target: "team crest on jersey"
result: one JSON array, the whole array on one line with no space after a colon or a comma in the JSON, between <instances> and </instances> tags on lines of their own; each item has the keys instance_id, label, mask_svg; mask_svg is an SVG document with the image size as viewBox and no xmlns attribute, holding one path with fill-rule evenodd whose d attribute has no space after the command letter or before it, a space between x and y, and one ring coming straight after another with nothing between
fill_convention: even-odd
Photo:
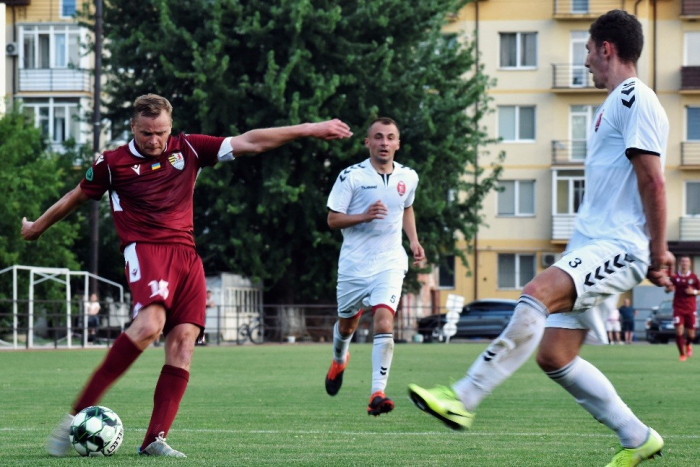
<instances>
[{"instance_id":1,"label":"team crest on jersey","mask_svg":"<svg viewBox=\"0 0 700 467\"><path fill-rule=\"evenodd\" d=\"M594 131L597 132L602 120L602 115L603 117L604 110L601 110L601 111L596 122Z\"/></svg>"},{"instance_id":2,"label":"team crest on jersey","mask_svg":"<svg viewBox=\"0 0 700 467\"><path fill-rule=\"evenodd\" d=\"M406 186L404 182L403 181L399 181L397 185L397 190L400 196L402 196L405 194L406 190Z\"/></svg>"},{"instance_id":3,"label":"team crest on jersey","mask_svg":"<svg viewBox=\"0 0 700 467\"><path fill-rule=\"evenodd\" d=\"M173 167L179 170L183 170L185 165L185 161L183 156L182 153L178 152L171 155L167 158Z\"/></svg>"}]
</instances>

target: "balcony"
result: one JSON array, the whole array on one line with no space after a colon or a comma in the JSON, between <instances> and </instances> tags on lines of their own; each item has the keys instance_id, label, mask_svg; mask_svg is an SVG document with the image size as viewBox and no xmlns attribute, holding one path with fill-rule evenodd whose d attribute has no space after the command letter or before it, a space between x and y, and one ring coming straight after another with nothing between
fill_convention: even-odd
<instances>
[{"instance_id":1,"label":"balcony","mask_svg":"<svg viewBox=\"0 0 700 467\"><path fill-rule=\"evenodd\" d=\"M593 83L592 76L584 65L580 64L552 64L552 88L553 92L560 93L599 92L605 92L605 89L596 89Z\"/></svg>"},{"instance_id":2,"label":"balcony","mask_svg":"<svg viewBox=\"0 0 700 467\"><path fill-rule=\"evenodd\" d=\"M700 92L700 66L685 66L681 68L681 92L686 91L691 91Z\"/></svg>"},{"instance_id":3,"label":"balcony","mask_svg":"<svg viewBox=\"0 0 700 467\"><path fill-rule=\"evenodd\" d=\"M574 226L575 214L554 214L552 218L552 242L557 243L568 242L573 234Z\"/></svg>"},{"instance_id":4,"label":"balcony","mask_svg":"<svg viewBox=\"0 0 700 467\"><path fill-rule=\"evenodd\" d=\"M589 20L594 19L607 12L614 9L624 9L624 0L554 0L553 15L555 19L568 20L584 19Z\"/></svg>"},{"instance_id":5,"label":"balcony","mask_svg":"<svg viewBox=\"0 0 700 467\"><path fill-rule=\"evenodd\" d=\"M700 241L700 216L684 216L680 218L680 241Z\"/></svg>"},{"instance_id":6,"label":"balcony","mask_svg":"<svg viewBox=\"0 0 700 467\"><path fill-rule=\"evenodd\" d=\"M681 18L693 19L697 19L700 15L700 0L682 0L681 13Z\"/></svg>"},{"instance_id":7,"label":"balcony","mask_svg":"<svg viewBox=\"0 0 700 467\"><path fill-rule=\"evenodd\" d=\"M573 165L582 167L584 165L587 148L587 145L586 141L575 141L553 140L552 143L552 165Z\"/></svg>"},{"instance_id":8,"label":"balcony","mask_svg":"<svg viewBox=\"0 0 700 467\"><path fill-rule=\"evenodd\" d=\"M89 70L71 69L55 69L48 68L44 69L19 69L19 92L50 92L54 91L73 92L89 92L92 90L91 81L91 74Z\"/></svg>"},{"instance_id":9,"label":"balcony","mask_svg":"<svg viewBox=\"0 0 700 467\"><path fill-rule=\"evenodd\" d=\"M700 141L685 141L681 143L681 169L700 169Z\"/></svg>"}]
</instances>

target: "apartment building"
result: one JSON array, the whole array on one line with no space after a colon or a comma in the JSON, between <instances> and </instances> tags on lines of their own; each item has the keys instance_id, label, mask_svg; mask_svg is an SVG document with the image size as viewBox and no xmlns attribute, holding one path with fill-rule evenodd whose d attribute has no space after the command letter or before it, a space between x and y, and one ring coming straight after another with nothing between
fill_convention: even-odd
<instances>
[{"instance_id":1,"label":"apartment building","mask_svg":"<svg viewBox=\"0 0 700 467\"><path fill-rule=\"evenodd\" d=\"M536 274L555 262L564 249L573 229L573 220L585 191L583 172L587 137L596 108L605 100L606 91L595 89L584 65L589 26L596 17L612 9L623 9L637 16L644 28L645 45L638 67L638 76L656 92L669 117L671 129L666 164L668 199L668 241L673 254L691 254L696 270L700 268L700 20L700 0L482 0L470 3L453 16L445 29L478 40L480 59L486 74L498 81L490 91L494 111L482 121L490 136L502 139L499 144L483 149L478 164L488 170L501 150L506 154L501 182L502 192L489 194L482 210L486 223L470 246L470 275L457 259L454 274L439 272L440 300L444 305L447 294L457 294L468 298L517 298L523 286Z\"/></svg>"},{"instance_id":2,"label":"apartment building","mask_svg":"<svg viewBox=\"0 0 700 467\"><path fill-rule=\"evenodd\" d=\"M93 81L91 72L94 60L85 47L88 41L89 31L79 25L75 16L82 3L77 0L0 0L5 8L2 36L5 53L3 78L5 85L0 87L8 104L18 102L46 137L54 150L61 151L63 142L73 137L80 145L90 140L91 126L86 120L86 112L92 108Z\"/></svg>"}]
</instances>

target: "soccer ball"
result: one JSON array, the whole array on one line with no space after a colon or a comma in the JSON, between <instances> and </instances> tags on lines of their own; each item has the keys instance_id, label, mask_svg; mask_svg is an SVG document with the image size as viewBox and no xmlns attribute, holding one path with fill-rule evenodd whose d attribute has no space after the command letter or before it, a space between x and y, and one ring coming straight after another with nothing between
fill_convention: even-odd
<instances>
[{"instance_id":1,"label":"soccer ball","mask_svg":"<svg viewBox=\"0 0 700 467\"><path fill-rule=\"evenodd\" d=\"M84 409L75 416L71 424L69 432L69 440L78 453L82 456L111 456L117 451L123 440L123 425L118 415L110 409L102 406L92 406Z\"/></svg>"}]
</instances>

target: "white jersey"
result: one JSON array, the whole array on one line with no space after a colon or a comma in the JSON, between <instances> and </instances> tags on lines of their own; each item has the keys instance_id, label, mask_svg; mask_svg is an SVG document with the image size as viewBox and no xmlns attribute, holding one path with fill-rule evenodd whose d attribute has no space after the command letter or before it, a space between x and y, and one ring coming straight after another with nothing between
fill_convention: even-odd
<instances>
[{"instance_id":1,"label":"white jersey","mask_svg":"<svg viewBox=\"0 0 700 467\"><path fill-rule=\"evenodd\" d=\"M418 176L415 171L396 162L392 174L378 174L368 159L363 162L349 167L340 173L329 196L327 206L330 210L350 215L365 213L370 205L379 200L388 208L388 215L383 219L377 219L342 229L343 241L338 264L338 278L367 277L391 269L408 270L408 257L402 245L403 211L413 204L418 183Z\"/></svg>"},{"instance_id":2,"label":"white jersey","mask_svg":"<svg viewBox=\"0 0 700 467\"><path fill-rule=\"evenodd\" d=\"M614 239L630 244L631 251L638 252L639 259L648 260L648 250L649 236L635 172L626 152L629 148L659 155L663 169L665 162L669 128L668 118L655 93L637 78L629 78L612 91L597 112L588 139L588 151L585 164L585 195L575 221L575 231L591 239Z\"/></svg>"}]
</instances>

